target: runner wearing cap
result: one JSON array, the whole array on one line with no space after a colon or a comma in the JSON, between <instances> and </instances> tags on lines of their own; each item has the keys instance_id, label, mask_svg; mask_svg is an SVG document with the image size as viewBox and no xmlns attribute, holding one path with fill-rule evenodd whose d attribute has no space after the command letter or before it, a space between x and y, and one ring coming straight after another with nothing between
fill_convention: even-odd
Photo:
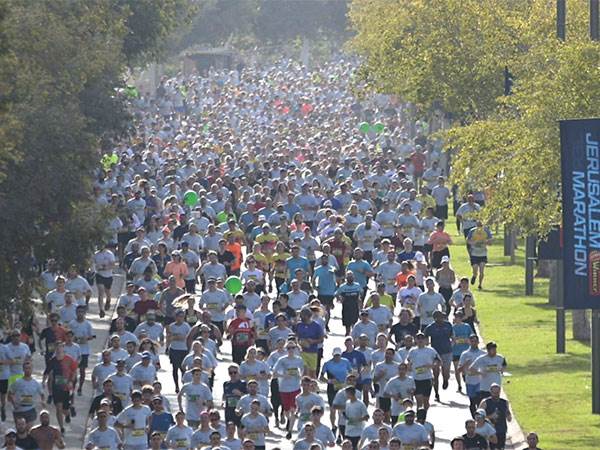
<instances>
[{"instance_id":1,"label":"runner wearing cap","mask_svg":"<svg viewBox=\"0 0 600 450\"><path fill-rule=\"evenodd\" d=\"M414 410L410 409L404 412L404 423L399 423L394 426L392 433L394 437L398 437L401 441L404 448L408 447L413 448L418 448L421 446L429 446L429 436L424 426L415 421L415 414Z\"/></svg>"},{"instance_id":2,"label":"runner wearing cap","mask_svg":"<svg viewBox=\"0 0 600 450\"><path fill-rule=\"evenodd\" d=\"M145 450L148 442L147 430L148 420L151 415L151 411L149 407L142 404L142 396L141 392L136 390L132 392L131 397L132 404L125 408L117 417L117 427L123 431L125 448L128 450Z\"/></svg>"},{"instance_id":3,"label":"runner wearing cap","mask_svg":"<svg viewBox=\"0 0 600 450\"><path fill-rule=\"evenodd\" d=\"M39 415L39 424L31 428L30 435L34 438L38 445L40 450L52 450L55 446L60 449L65 449L65 444L63 440L64 430L59 431L58 429L50 425L50 413L44 409ZM13 432L15 430L9 430Z\"/></svg>"},{"instance_id":4,"label":"runner wearing cap","mask_svg":"<svg viewBox=\"0 0 600 450\"><path fill-rule=\"evenodd\" d=\"M107 412L101 410L97 412L96 417L99 425L89 433L85 447L88 450L92 450L95 448L111 450L116 450L120 448L122 444L121 439L117 431L112 427L108 426L108 420L109 416Z\"/></svg>"},{"instance_id":5,"label":"runner wearing cap","mask_svg":"<svg viewBox=\"0 0 600 450\"><path fill-rule=\"evenodd\" d=\"M474 417L475 421L475 432L485 438L487 442L490 446L497 444L496 430L490 422L486 420L486 411L480 408L475 411Z\"/></svg>"},{"instance_id":6,"label":"runner wearing cap","mask_svg":"<svg viewBox=\"0 0 600 450\"><path fill-rule=\"evenodd\" d=\"M156 378L157 371L156 367L153 363L153 354L149 351L143 351L141 355L142 357L141 361L134 365L129 372L133 382L134 387L141 389L143 386L152 384Z\"/></svg>"}]
</instances>

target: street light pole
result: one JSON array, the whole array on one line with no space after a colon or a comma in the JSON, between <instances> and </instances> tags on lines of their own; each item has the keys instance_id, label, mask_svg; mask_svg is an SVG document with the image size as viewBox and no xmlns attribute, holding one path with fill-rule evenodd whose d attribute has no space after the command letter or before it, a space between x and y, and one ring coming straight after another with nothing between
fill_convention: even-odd
<instances>
[{"instance_id":1,"label":"street light pole","mask_svg":"<svg viewBox=\"0 0 600 450\"><path fill-rule=\"evenodd\" d=\"M596 41L600 40L600 25L599 21L600 19L599 15L600 9L600 0L590 0L590 23L589 21L590 27L590 38L592 41Z\"/></svg>"},{"instance_id":2,"label":"street light pole","mask_svg":"<svg viewBox=\"0 0 600 450\"><path fill-rule=\"evenodd\" d=\"M557 12L556 16L557 24L557 37L562 41L564 41L566 37L566 0L557 0Z\"/></svg>"}]
</instances>

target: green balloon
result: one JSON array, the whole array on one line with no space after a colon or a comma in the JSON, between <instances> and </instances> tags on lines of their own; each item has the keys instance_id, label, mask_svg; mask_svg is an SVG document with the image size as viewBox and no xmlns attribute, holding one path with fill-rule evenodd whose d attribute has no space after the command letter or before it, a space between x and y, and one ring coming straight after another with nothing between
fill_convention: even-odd
<instances>
[{"instance_id":1,"label":"green balloon","mask_svg":"<svg viewBox=\"0 0 600 450\"><path fill-rule=\"evenodd\" d=\"M369 132L370 128L370 126L367 122L363 122L359 124L359 131L360 131L365 134Z\"/></svg>"},{"instance_id":2,"label":"green balloon","mask_svg":"<svg viewBox=\"0 0 600 450\"><path fill-rule=\"evenodd\" d=\"M242 282L240 278L236 276L231 276L225 281L224 285L225 289L231 294L234 295L238 293L242 290Z\"/></svg>"},{"instance_id":3,"label":"green balloon","mask_svg":"<svg viewBox=\"0 0 600 450\"><path fill-rule=\"evenodd\" d=\"M227 221L228 217L228 215L225 211L221 211L223 212L218 213L216 217L218 223L222 223Z\"/></svg>"},{"instance_id":4,"label":"green balloon","mask_svg":"<svg viewBox=\"0 0 600 450\"><path fill-rule=\"evenodd\" d=\"M194 191L190 190L185 193L183 199L186 206L194 207L198 202L199 201L198 194Z\"/></svg>"},{"instance_id":5,"label":"green balloon","mask_svg":"<svg viewBox=\"0 0 600 450\"><path fill-rule=\"evenodd\" d=\"M383 123L379 122L375 123L377 124L374 124L373 128L376 133L378 133L378 134L383 132L385 128L385 126Z\"/></svg>"}]
</instances>

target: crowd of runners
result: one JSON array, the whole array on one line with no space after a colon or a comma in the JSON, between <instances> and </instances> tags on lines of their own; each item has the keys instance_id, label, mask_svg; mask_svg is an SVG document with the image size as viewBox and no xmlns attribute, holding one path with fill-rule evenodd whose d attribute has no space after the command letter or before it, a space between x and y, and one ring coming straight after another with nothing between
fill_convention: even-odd
<instances>
[{"instance_id":1,"label":"crowd of runners","mask_svg":"<svg viewBox=\"0 0 600 450\"><path fill-rule=\"evenodd\" d=\"M38 449L64 448L65 428L75 414L89 415L89 430L82 445L88 449L158 449L263 450L274 427L281 429L289 442L268 445L269 449L320 450L327 448L384 450L448 448L448 443L435 444L436 423L428 421L428 410L439 402L454 375L459 392L469 397L471 417L449 445L453 449L504 449L511 414L508 402L500 396L506 361L493 341L480 342L475 304L478 291L484 287L484 270L492 234L478 218L486 199L481 191L459 192L447 183L449 162L427 121L413 118L410 107L384 95L359 99L353 95L354 64L338 60L308 71L292 61L162 80L157 90L132 101L133 124L131 135L103 157L94 187L95 200L113 214L107 241L94 254L91 269L73 266L63 275L50 260L42 275L46 318L17 324L0 347L0 393L2 421L15 421L5 437L5 448ZM96 332L86 317L95 284L100 315L112 315L109 340L100 355L90 351ZM466 245L473 272L455 273L449 248L453 240ZM89 411L75 411L73 402L91 383L94 392ZM157 374L168 373L173 379L177 402L168 400ZM33 378L31 352L44 354L43 380ZM126 275L125 293L111 290L114 273ZM537 435L530 433L527 449L537 449ZM216 375L217 366L227 365L227 379ZM223 397L213 395L214 386L222 386ZM325 341L334 342L333 350L324 352Z\"/></svg>"}]
</instances>

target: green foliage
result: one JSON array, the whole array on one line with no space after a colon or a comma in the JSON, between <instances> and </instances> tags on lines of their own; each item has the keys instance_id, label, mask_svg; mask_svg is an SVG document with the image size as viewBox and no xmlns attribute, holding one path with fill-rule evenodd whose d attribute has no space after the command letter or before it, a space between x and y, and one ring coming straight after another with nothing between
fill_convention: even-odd
<instances>
[{"instance_id":1,"label":"green foliage","mask_svg":"<svg viewBox=\"0 0 600 450\"><path fill-rule=\"evenodd\" d=\"M156 44L171 26L168 9L164 11L165 22L151 30L131 27L139 23L136 13L148 18L150 12L160 12L160 3L167 8L184 2L141 2L127 12L108 1L95 2L64 0L0 0L0 209L3 213L0 242L0 312L4 311L13 297L26 302L35 280L34 264L53 256L64 266L73 263L83 266L93 249L102 239L110 214L90 201L93 175L99 164L101 142L125 131L128 117L125 100L116 94L116 88L123 85L122 79L127 63L153 52ZM138 44L128 45L133 39Z\"/></svg>"},{"instance_id":2,"label":"green foliage","mask_svg":"<svg viewBox=\"0 0 600 450\"><path fill-rule=\"evenodd\" d=\"M196 5L188 0L117 0L112 7L117 10L126 18L124 23L127 28L127 33L124 37L123 44L123 52L128 62L132 66L149 58L156 58L164 48L165 39L173 29L184 26L197 10Z\"/></svg>"},{"instance_id":3,"label":"green foliage","mask_svg":"<svg viewBox=\"0 0 600 450\"><path fill-rule=\"evenodd\" d=\"M351 5L350 18L358 34L352 44L366 59L362 75L378 90L397 94L428 111L438 104L457 119L456 126L447 133L448 147L453 149L453 181L457 182L463 192L473 188L486 190L489 207L483 210L484 219L492 223L513 223L528 231L544 234L560 220L560 171L558 119L600 116L600 106L594 101L600 94L599 72L600 54L598 44L590 42L586 36L588 19L586 2L569 2L567 43L555 39L555 12L546 0L449 0L442 2L423 0L357 0ZM515 79L512 96L503 97L503 70L507 65Z\"/></svg>"},{"instance_id":4,"label":"green foliage","mask_svg":"<svg viewBox=\"0 0 600 450\"><path fill-rule=\"evenodd\" d=\"M347 15L348 0L201 0L198 4L198 10L190 26L173 39L172 47L177 51L196 45L222 45L230 39L236 43L252 47L259 43L287 43L299 37L315 38L320 37L344 36L347 31Z\"/></svg>"}]
</instances>

